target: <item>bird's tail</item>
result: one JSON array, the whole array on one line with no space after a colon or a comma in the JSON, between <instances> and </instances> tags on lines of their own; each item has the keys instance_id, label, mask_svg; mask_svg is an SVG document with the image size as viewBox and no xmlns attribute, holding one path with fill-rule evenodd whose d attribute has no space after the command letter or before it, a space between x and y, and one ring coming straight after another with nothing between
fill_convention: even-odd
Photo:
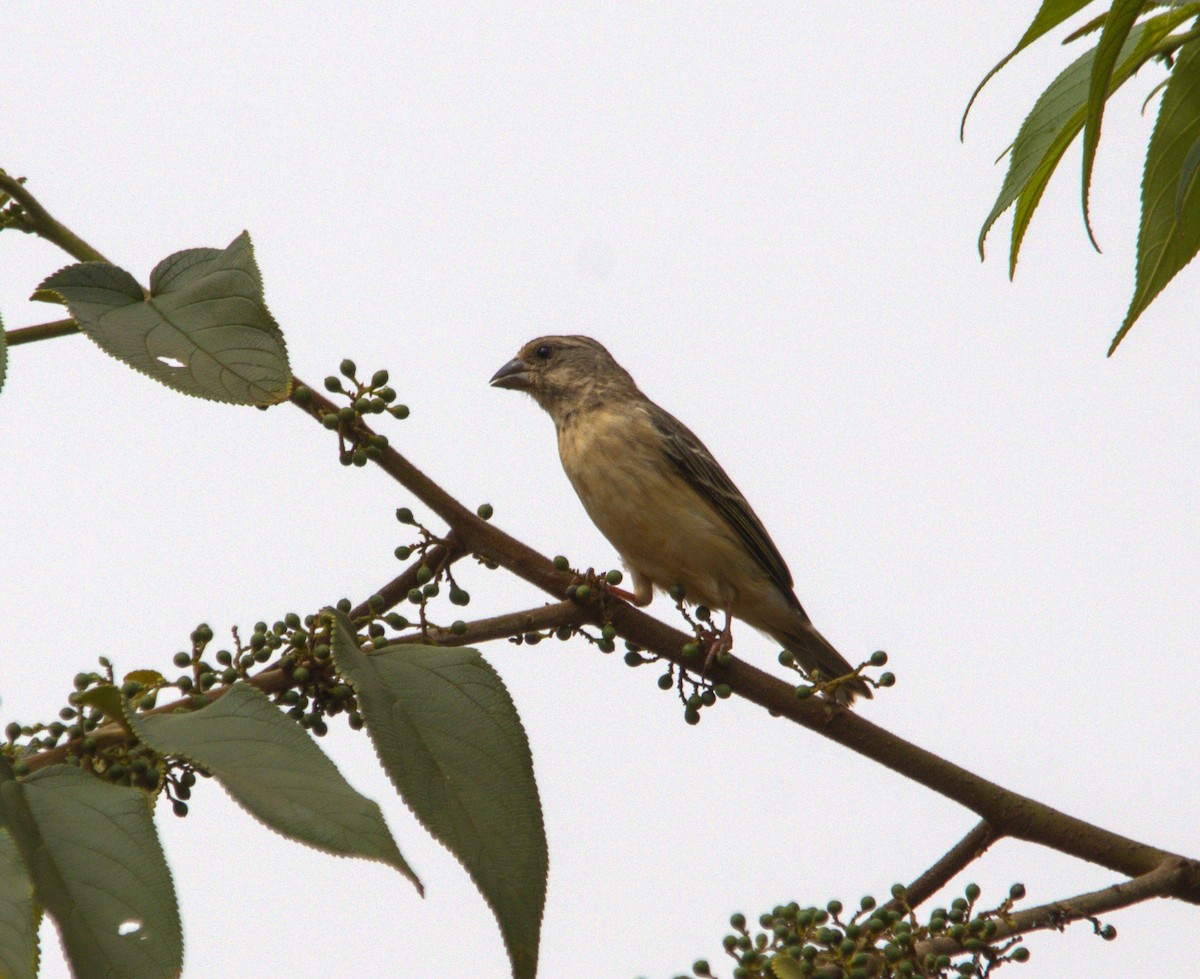
<instances>
[{"instance_id":1,"label":"bird's tail","mask_svg":"<svg viewBox=\"0 0 1200 979\"><path fill-rule=\"evenodd\" d=\"M773 639L794 655L800 666L810 675L816 672L826 681L852 673L854 668L805 617L783 630L770 633ZM856 696L872 698L871 687L859 677L837 686L835 695L838 702L847 706L852 704Z\"/></svg>"}]
</instances>

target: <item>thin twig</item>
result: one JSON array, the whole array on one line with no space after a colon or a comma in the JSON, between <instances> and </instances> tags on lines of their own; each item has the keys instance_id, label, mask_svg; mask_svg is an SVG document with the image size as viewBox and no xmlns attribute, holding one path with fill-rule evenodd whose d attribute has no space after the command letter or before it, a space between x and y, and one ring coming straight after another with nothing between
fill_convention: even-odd
<instances>
[{"instance_id":1,"label":"thin twig","mask_svg":"<svg viewBox=\"0 0 1200 979\"><path fill-rule=\"evenodd\" d=\"M915 909L944 887L948 881L985 852L1000 837L986 820L977 824L959 842L907 887L903 903ZM898 910L902 906L900 901L892 900L885 907Z\"/></svg>"},{"instance_id":2,"label":"thin twig","mask_svg":"<svg viewBox=\"0 0 1200 979\"><path fill-rule=\"evenodd\" d=\"M438 646L462 646L567 626L574 627L587 624L592 620L591 614L581 604L571 601L564 601L468 623L464 631L456 634L447 629L430 629L430 637L424 637L418 632L401 635L384 646L377 646L375 651L382 651L394 645L429 643L430 639Z\"/></svg>"},{"instance_id":3,"label":"thin twig","mask_svg":"<svg viewBox=\"0 0 1200 979\"><path fill-rule=\"evenodd\" d=\"M1068 924L1082 920L1096 921L1097 916L1155 898L1177 897L1196 873L1196 861L1179 858L1170 858L1146 874L1094 891L1013 913L996 920L997 930L987 941L992 944L1035 931L1052 929L1062 931ZM930 952L954 955L964 950L961 944L945 935L917 945L917 952L920 957Z\"/></svg>"},{"instance_id":4,"label":"thin twig","mask_svg":"<svg viewBox=\"0 0 1200 979\"><path fill-rule=\"evenodd\" d=\"M56 220L18 180L13 178L4 171L0 169L0 190L7 194L21 205L24 220L17 226L28 232L33 233L57 245L79 261L108 262L105 256Z\"/></svg>"}]
</instances>

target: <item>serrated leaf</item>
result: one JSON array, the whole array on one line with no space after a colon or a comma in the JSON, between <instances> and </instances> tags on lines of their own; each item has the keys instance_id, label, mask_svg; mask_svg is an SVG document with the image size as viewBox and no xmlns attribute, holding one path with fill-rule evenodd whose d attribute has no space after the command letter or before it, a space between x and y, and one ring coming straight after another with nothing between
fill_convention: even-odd
<instances>
[{"instance_id":1,"label":"serrated leaf","mask_svg":"<svg viewBox=\"0 0 1200 979\"><path fill-rule=\"evenodd\" d=\"M336 855L361 857L385 863L403 873L423 892L422 885L397 848L377 804L355 791L305 730L284 714L251 685L237 682L211 704L198 711L138 717L131 711L128 719L137 736L159 754L187 759L211 773L238 803L267 826L290 838Z\"/></svg>"},{"instance_id":2,"label":"serrated leaf","mask_svg":"<svg viewBox=\"0 0 1200 979\"><path fill-rule=\"evenodd\" d=\"M1198 137L1189 150L1182 165L1177 186L1175 211L1176 221L1179 222L1182 218L1184 201L1191 189L1200 163L1200 137ZM1168 83L1164 82L1163 87Z\"/></svg>"},{"instance_id":3,"label":"serrated leaf","mask_svg":"<svg viewBox=\"0 0 1200 979\"><path fill-rule=\"evenodd\" d=\"M1092 66L1097 49L1091 49L1068 66L1044 91L1022 124L1011 149L1010 164L999 194L981 230L977 246L983 258L985 240L996 219L1017 201L1010 246L1010 276L1014 274L1021 243L1033 213L1059 162L1084 125ZM1110 81L1110 91L1114 91L1130 78L1153 47L1187 17L1176 13L1160 15L1134 27L1121 51Z\"/></svg>"},{"instance_id":4,"label":"serrated leaf","mask_svg":"<svg viewBox=\"0 0 1200 979\"><path fill-rule=\"evenodd\" d=\"M124 698L119 690L112 684L100 684L77 694L76 703L81 706L87 706L100 710L106 719L117 724L128 733L132 731L126 718Z\"/></svg>"},{"instance_id":5,"label":"serrated leaf","mask_svg":"<svg viewBox=\"0 0 1200 979\"><path fill-rule=\"evenodd\" d=\"M542 816L527 739L517 712L500 678L475 649L396 645L367 656L357 644L354 626L343 613L334 613L332 651L339 674L354 688L365 724L385 771L416 817L463 865L496 915L516 979L531 979L536 975L541 921L545 900L548 859Z\"/></svg>"},{"instance_id":6,"label":"serrated leaf","mask_svg":"<svg viewBox=\"0 0 1200 979\"><path fill-rule=\"evenodd\" d=\"M1014 48L989 70L973 92L964 111L960 125L960 140L963 136L967 117L975 100L986 85L1005 65L1024 49L1087 5L1093 0L1044 0L1033 20Z\"/></svg>"},{"instance_id":7,"label":"serrated leaf","mask_svg":"<svg viewBox=\"0 0 1200 979\"><path fill-rule=\"evenodd\" d=\"M1200 135L1200 43L1193 41L1179 48L1170 80L1165 90L1147 152L1142 187L1142 211L1138 240L1135 290L1126 316L1109 349L1110 357L1136 320L1173 277L1192 260L1200 246L1200 193L1194 180L1188 179L1189 186L1180 201L1179 185L1189 158Z\"/></svg>"},{"instance_id":8,"label":"serrated leaf","mask_svg":"<svg viewBox=\"0 0 1200 979\"><path fill-rule=\"evenodd\" d=\"M182 940L176 897L145 794L136 789L115 786L72 766L61 765L45 768L17 782L7 762L0 757L0 821L10 833L33 884L37 902L47 910L57 925L73 975L80 979L110 979L114 976L154 979L179 976L182 968Z\"/></svg>"},{"instance_id":9,"label":"serrated leaf","mask_svg":"<svg viewBox=\"0 0 1200 979\"><path fill-rule=\"evenodd\" d=\"M1083 141L1082 188L1082 204L1085 228L1094 248L1099 249L1090 223L1089 206L1089 191L1104 110L1109 95L1114 69L1136 21L1146 6L1145 0L1114 0L1105 20L1095 52L1090 77Z\"/></svg>"},{"instance_id":10,"label":"serrated leaf","mask_svg":"<svg viewBox=\"0 0 1200 979\"><path fill-rule=\"evenodd\" d=\"M789 955L781 954L775 954L769 961L769 966L776 979L805 979L797 961Z\"/></svg>"},{"instance_id":11,"label":"serrated leaf","mask_svg":"<svg viewBox=\"0 0 1200 979\"><path fill-rule=\"evenodd\" d=\"M13 839L5 829L0 826L0 976L4 979L36 979L39 961L38 930L40 922L40 913L35 902L33 886Z\"/></svg>"},{"instance_id":12,"label":"serrated leaf","mask_svg":"<svg viewBox=\"0 0 1200 979\"><path fill-rule=\"evenodd\" d=\"M43 281L33 298L64 301L82 330L106 352L168 386L191 395L228 403L258 405L275 404L287 398L292 382L283 336L264 302L262 284L248 234L243 232L225 249L199 248L178 252L161 261L151 274L149 297L127 271L108 263L90 262L68 266Z\"/></svg>"}]
</instances>

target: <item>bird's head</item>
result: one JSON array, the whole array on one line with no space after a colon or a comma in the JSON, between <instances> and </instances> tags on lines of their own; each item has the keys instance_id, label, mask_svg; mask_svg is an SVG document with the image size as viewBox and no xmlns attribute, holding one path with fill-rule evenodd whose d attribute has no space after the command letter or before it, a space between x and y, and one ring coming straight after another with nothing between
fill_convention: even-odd
<instances>
[{"instance_id":1,"label":"bird's head","mask_svg":"<svg viewBox=\"0 0 1200 979\"><path fill-rule=\"evenodd\" d=\"M598 406L608 400L637 393L637 388L630 376L598 341L583 336L541 336L526 343L514 358L497 371L490 381L492 386L528 392L558 423L571 411Z\"/></svg>"}]
</instances>

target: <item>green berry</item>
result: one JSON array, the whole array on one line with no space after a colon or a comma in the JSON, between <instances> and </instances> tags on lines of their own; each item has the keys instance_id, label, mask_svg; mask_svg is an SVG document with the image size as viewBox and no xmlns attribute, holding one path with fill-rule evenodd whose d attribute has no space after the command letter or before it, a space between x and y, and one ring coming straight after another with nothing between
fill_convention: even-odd
<instances>
[{"instance_id":1,"label":"green berry","mask_svg":"<svg viewBox=\"0 0 1200 979\"><path fill-rule=\"evenodd\" d=\"M970 902L974 902L979 898L981 891L980 887L974 883L969 883L964 890L965 895Z\"/></svg>"},{"instance_id":2,"label":"green berry","mask_svg":"<svg viewBox=\"0 0 1200 979\"><path fill-rule=\"evenodd\" d=\"M433 571L426 565L421 565L416 572L416 580L419 584L423 585L431 581L433 577Z\"/></svg>"},{"instance_id":3,"label":"green berry","mask_svg":"<svg viewBox=\"0 0 1200 979\"><path fill-rule=\"evenodd\" d=\"M457 606L464 606L470 603L470 597L469 593L455 585L451 587L449 595L451 603Z\"/></svg>"},{"instance_id":4,"label":"green berry","mask_svg":"<svg viewBox=\"0 0 1200 979\"><path fill-rule=\"evenodd\" d=\"M402 545L395 548L394 553L395 557L400 560L403 561L408 559L412 553L413 549L412 547Z\"/></svg>"},{"instance_id":5,"label":"green berry","mask_svg":"<svg viewBox=\"0 0 1200 979\"><path fill-rule=\"evenodd\" d=\"M397 395L394 389L386 386L379 389L377 392L378 397L383 401L387 403L394 401Z\"/></svg>"},{"instance_id":6,"label":"green berry","mask_svg":"<svg viewBox=\"0 0 1200 979\"><path fill-rule=\"evenodd\" d=\"M372 377L370 386L373 388L380 388L387 384L389 379L388 371L382 369L375 372Z\"/></svg>"},{"instance_id":7,"label":"green berry","mask_svg":"<svg viewBox=\"0 0 1200 979\"><path fill-rule=\"evenodd\" d=\"M1100 929L1099 934L1102 939L1106 941L1113 941L1117 936L1117 931L1113 925L1105 925Z\"/></svg>"},{"instance_id":8,"label":"green berry","mask_svg":"<svg viewBox=\"0 0 1200 979\"><path fill-rule=\"evenodd\" d=\"M564 571L569 569L569 561L564 555L558 555L553 558L553 564L556 570Z\"/></svg>"},{"instance_id":9,"label":"green berry","mask_svg":"<svg viewBox=\"0 0 1200 979\"><path fill-rule=\"evenodd\" d=\"M458 635L460 636L466 633L467 629L466 623L462 620L456 620L450 625L450 630L454 635Z\"/></svg>"},{"instance_id":10,"label":"green berry","mask_svg":"<svg viewBox=\"0 0 1200 979\"><path fill-rule=\"evenodd\" d=\"M670 690L674 683L674 677L669 673L664 673L658 678L657 683L658 687L663 690Z\"/></svg>"},{"instance_id":11,"label":"green berry","mask_svg":"<svg viewBox=\"0 0 1200 979\"><path fill-rule=\"evenodd\" d=\"M884 665L888 662L888 656L886 652L882 650L880 650L873 653L869 660L871 666L880 667Z\"/></svg>"},{"instance_id":12,"label":"green berry","mask_svg":"<svg viewBox=\"0 0 1200 979\"><path fill-rule=\"evenodd\" d=\"M400 404L401 405L396 405L388 409L390 414L394 417L400 420L406 419L410 415L410 410L406 405Z\"/></svg>"},{"instance_id":13,"label":"green berry","mask_svg":"<svg viewBox=\"0 0 1200 979\"><path fill-rule=\"evenodd\" d=\"M625 653L624 661L627 666L636 667L643 665L645 661L641 655L633 652Z\"/></svg>"},{"instance_id":14,"label":"green berry","mask_svg":"<svg viewBox=\"0 0 1200 979\"><path fill-rule=\"evenodd\" d=\"M785 667L790 667L794 664L795 660L794 654L788 650L784 649L778 655L778 662Z\"/></svg>"},{"instance_id":15,"label":"green berry","mask_svg":"<svg viewBox=\"0 0 1200 979\"><path fill-rule=\"evenodd\" d=\"M616 569L608 571L605 577L606 582L611 585L619 585L623 579L623 573L619 570Z\"/></svg>"},{"instance_id":16,"label":"green berry","mask_svg":"<svg viewBox=\"0 0 1200 979\"><path fill-rule=\"evenodd\" d=\"M701 621L708 621L711 617L711 611L707 606L699 605L695 608L694 613L696 618Z\"/></svg>"},{"instance_id":17,"label":"green berry","mask_svg":"<svg viewBox=\"0 0 1200 979\"><path fill-rule=\"evenodd\" d=\"M403 524L415 524L414 516L410 508L404 507L396 509L396 519Z\"/></svg>"},{"instance_id":18,"label":"green berry","mask_svg":"<svg viewBox=\"0 0 1200 979\"><path fill-rule=\"evenodd\" d=\"M887 672L882 674L877 682L880 687L890 687L894 685L896 681L895 675L891 672Z\"/></svg>"},{"instance_id":19,"label":"green berry","mask_svg":"<svg viewBox=\"0 0 1200 979\"><path fill-rule=\"evenodd\" d=\"M668 592L671 598L677 603L682 602L685 596L685 590L683 586L679 584L671 586Z\"/></svg>"},{"instance_id":20,"label":"green berry","mask_svg":"<svg viewBox=\"0 0 1200 979\"><path fill-rule=\"evenodd\" d=\"M1019 963L1023 963L1029 960L1030 956L1029 950L1023 946L1019 946L1010 953L1010 956L1012 960Z\"/></svg>"},{"instance_id":21,"label":"green berry","mask_svg":"<svg viewBox=\"0 0 1200 979\"><path fill-rule=\"evenodd\" d=\"M698 644L693 642L685 643L681 650L681 653L684 658L691 658L699 655L700 649Z\"/></svg>"},{"instance_id":22,"label":"green berry","mask_svg":"<svg viewBox=\"0 0 1200 979\"><path fill-rule=\"evenodd\" d=\"M728 699L732 694L731 687L727 684L717 684L714 688L714 692L717 698L722 699Z\"/></svg>"},{"instance_id":23,"label":"green berry","mask_svg":"<svg viewBox=\"0 0 1200 979\"><path fill-rule=\"evenodd\" d=\"M310 671L305 667L301 666L294 669L292 673L292 678L296 683L303 684L308 682L311 677Z\"/></svg>"},{"instance_id":24,"label":"green berry","mask_svg":"<svg viewBox=\"0 0 1200 979\"><path fill-rule=\"evenodd\" d=\"M344 390L341 381L336 377L331 375L325 378L324 385L327 391L334 393L340 393Z\"/></svg>"},{"instance_id":25,"label":"green berry","mask_svg":"<svg viewBox=\"0 0 1200 979\"><path fill-rule=\"evenodd\" d=\"M693 709L689 707L684 712L684 721L690 725L695 725L699 723L701 715L698 710Z\"/></svg>"},{"instance_id":26,"label":"green berry","mask_svg":"<svg viewBox=\"0 0 1200 979\"><path fill-rule=\"evenodd\" d=\"M336 412L329 412L321 415L321 424L328 430L333 430L339 427L340 420Z\"/></svg>"},{"instance_id":27,"label":"green berry","mask_svg":"<svg viewBox=\"0 0 1200 979\"><path fill-rule=\"evenodd\" d=\"M423 604L424 596L420 588L414 588L409 591L407 596L410 603L417 605Z\"/></svg>"},{"instance_id":28,"label":"green berry","mask_svg":"<svg viewBox=\"0 0 1200 979\"><path fill-rule=\"evenodd\" d=\"M590 586L586 584L582 584L577 587L575 593L575 597L578 601L585 602L589 600L592 596L592 590Z\"/></svg>"},{"instance_id":29,"label":"green berry","mask_svg":"<svg viewBox=\"0 0 1200 979\"><path fill-rule=\"evenodd\" d=\"M435 582L431 582L424 585L421 592L427 597L432 598L438 595L440 590L439 585Z\"/></svg>"},{"instance_id":30,"label":"green berry","mask_svg":"<svg viewBox=\"0 0 1200 979\"><path fill-rule=\"evenodd\" d=\"M1010 888L1009 895L1011 899L1015 901L1023 899L1027 893L1024 885L1020 883L1015 883Z\"/></svg>"},{"instance_id":31,"label":"green berry","mask_svg":"<svg viewBox=\"0 0 1200 979\"><path fill-rule=\"evenodd\" d=\"M339 367L340 372L346 377L352 379L356 372L356 364L351 359L347 358L343 359Z\"/></svg>"},{"instance_id":32,"label":"green berry","mask_svg":"<svg viewBox=\"0 0 1200 979\"><path fill-rule=\"evenodd\" d=\"M478 507L476 512L479 517L484 520L489 520L493 516L494 510L491 504L485 503Z\"/></svg>"},{"instance_id":33,"label":"green berry","mask_svg":"<svg viewBox=\"0 0 1200 979\"><path fill-rule=\"evenodd\" d=\"M184 668L191 664L191 655L188 653L180 651L175 654L173 658L174 665L178 668Z\"/></svg>"}]
</instances>

